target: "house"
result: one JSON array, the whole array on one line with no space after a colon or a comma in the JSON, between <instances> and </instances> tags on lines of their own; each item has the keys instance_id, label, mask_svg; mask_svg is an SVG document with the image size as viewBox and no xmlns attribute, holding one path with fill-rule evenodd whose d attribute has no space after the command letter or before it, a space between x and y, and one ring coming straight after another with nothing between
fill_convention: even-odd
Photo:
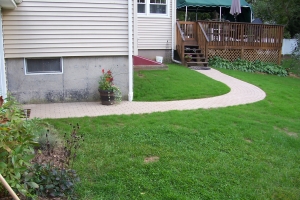
<instances>
[{"instance_id":1,"label":"house","mask_svg":"<svg viewBox=\"0 0 300 200\"><path fill-rule=\"evenodd\" d=\"M0 0L1 11L2 15L0 35L0 92L4 97L8 91L22 103L62 102L81 101L94 101L99 99L98 86L98 81L103 69L112 71L114 75L114 83L120 87L124 99L133 100L133 56L137 55L154 60L156 56L163 57L166 62L173 60L174 55L173 50L177 50L182 63L186 64L184 60L184 55L193 53L193 61L187 64L191 65L206 64L210 57L219 56L233 60L240 57L251 61L258 60L280 63L283 32L283 26L242 23L232 23L217 21L180 22L176 20L176 8L192 6L201 9L209 2L211 8L218 7L220 13L226 13L231 0L226 0L227 5L220 5L215 1L175 0ZM249 11L244 19L250 20L252 15L249 6L245 5L245 9Z\"/></svg>"},{"instance_id":2,"label":"house","mask_svg":"<svg viewBox=\"0 0 300 200\"><path fill-rule=\"evenodd\" d=\"M102 69L113 71L116 85L120 86L124 99L131 101L133 97L132 56L138 55L153 59L157 56L163 56L166 60L170 60L174 44L173 37L175 21L175 4L173 0L66 0L24 0L17 5L13 0L1 0L9 2L14 6L2 7L2 28L0 41L3 42L2 48L1 86L1 90L4 96L7 90L22 103L60 102L73 101L93 101L99 99L98 82Z\"/></svg>"}]
</instances>

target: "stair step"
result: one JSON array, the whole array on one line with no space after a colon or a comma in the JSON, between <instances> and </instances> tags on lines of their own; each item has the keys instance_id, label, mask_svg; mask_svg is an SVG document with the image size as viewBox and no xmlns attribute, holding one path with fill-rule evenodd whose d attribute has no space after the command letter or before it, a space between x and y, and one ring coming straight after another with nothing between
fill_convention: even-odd
<instances>
[{"instance_id":1,"label":"stair step","mask_svg":"<svg viewBox=\"0 0 300 200\"><path fill-rule=\"evenodd\" d=\"M201 53L184 53L184 55L204 55Z\"/></svg>"},{"instance_id":2,"label":"stair step","mask_svg":"<svg viewBox=\"0 0 300 200\"><path fill-rule=\"evenodd\" d=\"M208 66L208 62L187 62L187 66L196 66L194 65L199 66L206 66L207 67Z\"/></svg>"},{"instance_id":3,"label":"stair step","mask_svg":"<svg viewBox=\"0 0 300 200\"><path fill-rule=\"evenodd\" d=\"M194 47L198 47L198 45L197 41L190 40L192 41L186 41L184 42L184 46Z\"/></svg>"},{"instance_id":4,"label":"stair step","mask_svg":"<svg viewBox=\"0 0 300 200\"><path fill-rule=\"evenodd\" d=\"M205 57L192 57L192 59L205 59Z\"/></svg>"},{"instance_id":5,"label":"stair step","mask_svg":"<svg viewBox=\"0 0 300 200\"><path fill-rule=\"evenodd\" d=\"M208 66L191 66L188 68L192 69L197 70L208 70L212 69Z\"/></svg>"},{"instance_id":6,"label":"stair step","mask_svg":"<svg viewBox=\"0 0 300 200\"><path fill-rule=\"evenodd\" d=\"M185 50L196 51L201 51L201 49L195 49L189 48L185 48Z\"/></svg>"},{"instance_id":7,"label":"stair step","mask_svg":"<svg viewBox=\"0 0 300 200\"><path fill-rule=\"evenodd\" d=\"M199 59L201 58L197 59L194 59L194 58L189 62L206 62L205 58Z\"/></svg>"},{"instance_id":8,"label":"stair step","mask_svg":"<svg viewBox=\"0 0 300 200\"><path fill-rule=\"evenodd\" d=\"M190 64L208 64L208 62L197 62L196 62L191 61L186 63Z\"/></svg>"}]
</instances>

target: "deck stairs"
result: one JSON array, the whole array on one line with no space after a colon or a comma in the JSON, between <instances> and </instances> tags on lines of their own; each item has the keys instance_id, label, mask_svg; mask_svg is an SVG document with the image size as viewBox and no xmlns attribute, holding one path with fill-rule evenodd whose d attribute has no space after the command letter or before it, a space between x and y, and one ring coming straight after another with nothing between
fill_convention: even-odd
<instances>
[{"instance_id":1,"label":"deck stairs","mask_svg":"<svg viewBox=\"0 0 300 200\"><path fill-rule=\"evenodd\" d=\"M184 44L184 58L186 55L190 55L192 56L192 60L190 61L186 61L183 57L184 62L183 63L187 66L189 67L194 66L204 67L208 67L208 64L207 59L201 51L201 48L200 50L196 40L194 39L188 39Z\"/></svg>"}]
</instances>

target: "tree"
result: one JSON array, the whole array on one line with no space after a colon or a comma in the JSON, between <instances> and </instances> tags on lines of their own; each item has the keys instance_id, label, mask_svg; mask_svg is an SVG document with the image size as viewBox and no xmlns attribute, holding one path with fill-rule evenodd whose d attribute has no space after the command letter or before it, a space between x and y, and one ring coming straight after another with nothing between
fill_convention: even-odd
<instances>
[{"instance_id":1,"label":"tree","mask_svg":"<svg viewBox=\"0 0 300 200\"><path fill-rule=\"evenodd\" d=\"M248 0L249 3L251 3L253 8L255 17L261 18L264 22L267 22L273 24L280 24L285 25L285 32L286 36L288 34L293 37L295 34L300 32L300 20L299 22L300 16L299 17L300 9L300 0Z\"/></svg>"}]
</instances>

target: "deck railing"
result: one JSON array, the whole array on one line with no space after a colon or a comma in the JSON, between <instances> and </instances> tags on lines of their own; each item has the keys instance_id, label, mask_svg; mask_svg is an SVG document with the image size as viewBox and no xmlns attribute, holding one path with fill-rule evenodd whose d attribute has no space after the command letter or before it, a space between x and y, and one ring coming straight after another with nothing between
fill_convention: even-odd
<instances>
[{"instance_id":1,"label":"deck railing","mask_svg":"<svg viewBox=\"0 0 300 200\"><path fill-rule=\"evenodd\" d=\"M282 43L283 39L283 26L279 25L252 24L248 23L217 22L213 21L208 21L188 22L178 21L177 25L182 31L181 37L191 40L193 39L197 41L199 46L207 58L217 55L233 61L238 58L242 58L251 61L258 60L270 62L280 63ZM183 41L181 45L187 44L187 41Z\"/></svg>"},{"instance_id":2,"label":"deck railing","mask_svg":"<svg viewBox=\"0 0 300 200\"><path fill-rule=\"evenodd\" d=\"M209 39L209 42L215 46L238 46L245 45L251 47L265 47L269 48L276 47L282 47L283 30L283 26L277 25L254 24L246 23L217 22L211 21L198 21L199 24L202 24L205 32Z\"/></svg>"}]
</instances>

